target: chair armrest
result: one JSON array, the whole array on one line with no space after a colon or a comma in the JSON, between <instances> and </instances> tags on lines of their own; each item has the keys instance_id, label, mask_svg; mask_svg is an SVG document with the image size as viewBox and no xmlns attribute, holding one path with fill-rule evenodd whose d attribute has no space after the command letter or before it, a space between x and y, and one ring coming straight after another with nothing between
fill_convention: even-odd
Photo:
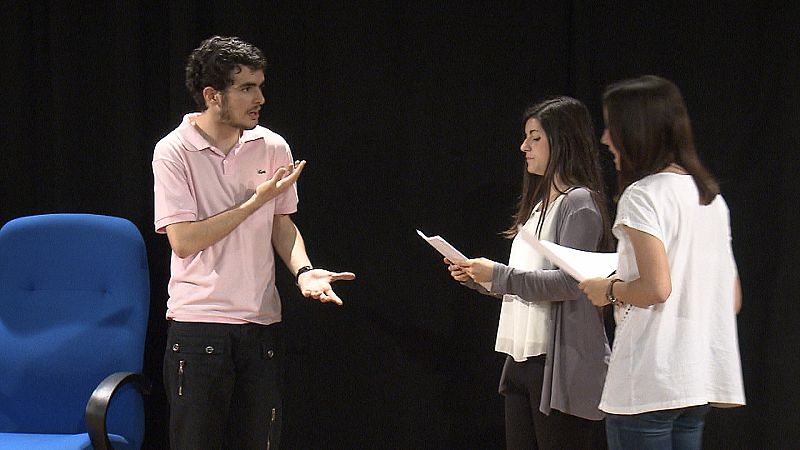
<instances>
[{"instance_id":1,"label":"chair armrest","mask_svg":"<svg viewBox=\"0 0 800 450\"><path fill-rule=\"evenodd\" d=\"M106 426L106 418L109 405L113 396L119 388L128 383L133 383L139 392L143 394L149 394L149 384L144 376L141 374L129 372L115 372L104 379L96 388L93 392L87 404L85 412L85 418L91 442L95 450L112 450L113 448L108 438Z\"/></svg>"}]
</instances>

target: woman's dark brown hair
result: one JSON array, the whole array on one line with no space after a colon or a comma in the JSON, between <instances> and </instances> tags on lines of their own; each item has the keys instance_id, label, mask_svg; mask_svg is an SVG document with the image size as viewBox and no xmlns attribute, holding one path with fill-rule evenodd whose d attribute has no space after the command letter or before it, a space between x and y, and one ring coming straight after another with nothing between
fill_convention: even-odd
<instances>
[{"instance_id":1,"label":"woman's dark brown hair","mask_svg":"<svg viewBox=\"0 0 800 450\"><path fill-rule=\"evenodd\" d=\"M549 194L557 176L560 181L569 188L574 187L585 187L589 189L602 218L603 232L597 250L606 250L611 242L609 217L607 211L604 184L600 166L597 140L589 113L584 104L574 98L560 96L545 100L528 108L523 115L523 126L530 118L537 118L547 137L550 151L549 160L544 174L540 176L524 171L522 191L516 212L511 227L502 234L511 239L518 233L518 227L524 225L530 217L535 205L541 202L541 214L536 230L539 236L545 215L550 203Z\"/></svg>"},{"instance_id":2,"label":"woman's dark brown hair","mask_svg":"<svg viewBox=\"0 0 800 450\"><path fill-rule=\"evenodd\" d=\"M661 171L673 163L680 165L691 175L699 191L701 204L708 205L720 191L718 183L702 164L695 149L690 121L682 95L676 85L670 81L656 76L647 75L637 78L620 81L607 87L603 96L604 114L607 128L615 148L619 151L620 169L618 176L620 193L632 183L647 176Z\"/></svg>"}]
</instances>

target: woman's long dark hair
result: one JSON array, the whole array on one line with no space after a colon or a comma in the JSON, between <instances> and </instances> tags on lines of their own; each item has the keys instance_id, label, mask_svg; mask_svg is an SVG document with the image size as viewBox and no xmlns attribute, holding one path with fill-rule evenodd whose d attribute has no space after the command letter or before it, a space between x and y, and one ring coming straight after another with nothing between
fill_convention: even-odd
<instances>
[{"instance_id":1,"label":"woman's long dark hair","mask_svg":"<svg viewBox=\"0 0 800 450\"><path fill-rule=\"evenodd\" d=\"M583 103L571 97L561 96L545 100L528 108L523 115L523 126L530 118L536 118L540 123L547 137L550 150L549 160L543 175L535 175L524 170L522 191L516 212L511 227L502 234L511 239L518 233L518 227L524 225L530 217L534 206L541 202L541 215L536 229L537 235L541 234L541 229L545 215L550 204L550 192L556 177L569 188L582 186L588 188L601 214L603 230L597 249L607 250L611 242L609 218L606 206L605 188L599 161L599 153L597 141L589 112Z\"/></svg>"},{"instance_id":2,"label":"woman's long dark hair","mask_svg":"<svg viewBox=\"0 0 800 450\"><path fill-rule=\"evenodd\" d=\"M691 175L699 191L701 204L708 205L720 191L718 183L701 162L695 149L691 125L683 98L677 86L670 81L653 75L647 75L642 77L620 81L607 87L603 96L606 125L613 143L620 154L619 193L635 181L661 171L673 163L680 165Z\"/></svg>"}]
</instances>

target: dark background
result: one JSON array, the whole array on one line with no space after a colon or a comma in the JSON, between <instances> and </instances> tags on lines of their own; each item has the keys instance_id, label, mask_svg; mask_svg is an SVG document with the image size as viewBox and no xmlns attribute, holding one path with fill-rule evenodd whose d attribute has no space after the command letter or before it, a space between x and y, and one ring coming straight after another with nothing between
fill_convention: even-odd
<instances>
[{"instance_id":1,"label":"dark background","mask_svg":"<svg viewBox=\"0 0 800 450\"><path fill-rule=\"evenodd\" d=\"M686 98L702 158L720 181L731 209L735 251L743 283L745 307L739 317L739 334L748 405L735 410L716 410L708 417L705 448L788 448L800 442L797 381L800 347L797 264L798 133L799 4L752 6L626 2L603 6L591 1L448 2L449 6L410 1L352 3L239 1L225 2L43 2L3 1L2 6L2 115L0 224L18 216L56 212L87 212L123 216L138 225L148 246L153 291L145 370L156 386L147 401L147 448L166 448L166 405L161 378L169 252L167 239L153 232L151 156L155 141L175 127L192 106L182 82L186 55L211 34L236 35L260 47L269 59L262 123L287 138L296 158L310 161L299 182L301 205L295 216L316 266L357 272L358 280L336 286L345 306L319 305L298 295L285 268L278 274L289 341L283 448L503 448L502 398L495 392L503 357L493 351L499 304L451 282L437 254L415 235L414 228L441 235L468 254L506 261L510 243L497 235L510 223L522 174L520 114L526 105L547 95L568 94L586 102L601 127L600 95L607 82L651 72L675 80ZM602 160L612 178L607 152Z\"/></svg>"}]
</instances>

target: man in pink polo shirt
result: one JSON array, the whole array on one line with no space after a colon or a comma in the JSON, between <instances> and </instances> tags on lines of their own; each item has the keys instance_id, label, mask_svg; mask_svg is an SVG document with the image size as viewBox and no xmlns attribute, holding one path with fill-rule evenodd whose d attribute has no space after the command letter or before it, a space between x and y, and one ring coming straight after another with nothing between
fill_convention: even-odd
<instances>
[{"instance_id":1,"label":"man in pink polo shirt","mask_svg":"<svg viewBox=\"0 0 800 450\"><path fill-rule=\"evenodd\" d=\"M275 252L295 276L302 295L324 302L342 303L331 287L332 281L353 279L356 275L312 268L301 235L291 219L298 201L295 183L306 161L294 162L288 144L281 136L257 124L262 104L265 60L259 49L238 39L215 36L204 41L190 56L186 69L186 85L202 112L186 115L180 125L156 144L152 163L155 181L155 231L166 234L172 249L167 316L170 322L164 361L164 381L170 405L170 440L172 449L278 448L281 421L280 372L281 351L280 338L281 304L275 285Z\"/></svg>"}]
</instances>

